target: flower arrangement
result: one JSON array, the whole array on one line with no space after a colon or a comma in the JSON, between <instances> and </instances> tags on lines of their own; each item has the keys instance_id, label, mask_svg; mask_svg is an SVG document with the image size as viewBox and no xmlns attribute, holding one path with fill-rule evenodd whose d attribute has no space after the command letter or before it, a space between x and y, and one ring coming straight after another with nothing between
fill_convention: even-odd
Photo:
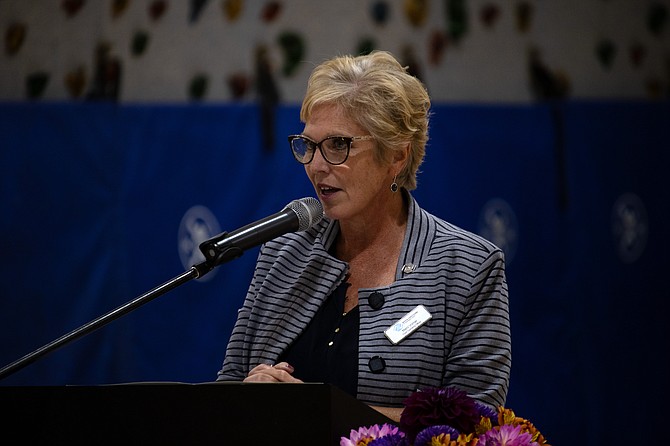
<instances>
[{"instance_id":1,"label":"flower arrangement","mask_svg":"<svg viewBox=\"0 0 670 446\"><path fill-rule=\"evenodd\" d=\"M414 392L404 402L405 406L401 414L399 426L387 424L364 427L351 431L349 438L341 437L340 446L550 446L544 437L530 421L516 416L512 410L500 406L497 411L474 400L463 391L455 387L445 388L428 388Z\"/></svg>"}]
</instances>

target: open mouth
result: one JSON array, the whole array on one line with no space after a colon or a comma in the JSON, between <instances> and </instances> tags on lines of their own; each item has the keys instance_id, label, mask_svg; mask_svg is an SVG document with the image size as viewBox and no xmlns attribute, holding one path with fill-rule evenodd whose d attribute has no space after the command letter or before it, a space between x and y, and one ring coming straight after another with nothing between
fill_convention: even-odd
<instances>
[{"instance_id":1,"label":"open mouth","mask_svg":"<svg viewBox=\"0 0 670 446\"><path fill-rule=\"evenodd\" d=\"M337 188L328 186L322 186L319 188L321 196L329 196L341 190Z\"/></svg>"}]
</instances>

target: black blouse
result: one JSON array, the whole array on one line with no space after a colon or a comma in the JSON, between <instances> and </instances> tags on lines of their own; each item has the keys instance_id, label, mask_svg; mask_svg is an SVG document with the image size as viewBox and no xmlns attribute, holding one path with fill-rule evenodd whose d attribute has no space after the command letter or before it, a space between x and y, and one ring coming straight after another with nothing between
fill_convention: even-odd
<instances>
[{"instance_id":1,"label":"black blouse","mask_svg":"<svg viewBox=\"0 0 670 446\"><path fill-rule=\"evenodd\" d=\"M305 330L283 353L279 358L277 362L285 361L295 368L293 376L305 382L315 382L332 384L355 397L357 393L359 310L357 305L347 313L343 312L348 284L343 282L323 304Z\"/></svg>"}]
</instances>

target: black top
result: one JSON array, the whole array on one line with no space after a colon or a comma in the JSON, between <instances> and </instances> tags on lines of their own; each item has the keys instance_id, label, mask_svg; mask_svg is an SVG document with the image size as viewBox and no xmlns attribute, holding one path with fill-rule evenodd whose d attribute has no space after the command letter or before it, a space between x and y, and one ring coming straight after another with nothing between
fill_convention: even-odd
<instances>
[{"instance_id":1,"label":"black top","mask_svg":"<svg viewBox=\"0 0 670 446\"><path fill-rule=\"evenodd\" d=\"M314 382L332 384L356 398L357 390L359 311L358 306L344 314L344 304L349 283L343 283L327 299L303 332L288 348L279 358L277 362L285 361L295 368L293 376L305 382Z\"/></svg>"}]
</instances>

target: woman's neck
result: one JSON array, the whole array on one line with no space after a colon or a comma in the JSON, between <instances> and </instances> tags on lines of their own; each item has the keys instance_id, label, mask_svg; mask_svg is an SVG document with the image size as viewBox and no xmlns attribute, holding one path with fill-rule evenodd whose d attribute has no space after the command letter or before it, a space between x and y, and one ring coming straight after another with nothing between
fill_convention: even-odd
<instances>
[{"instance_id":1,"label":"woman's neck","mask_svg":"<svg viewBox=\"0 0 670 446\"><path fill-rule=\"evenodd\" d=\"M402 195L398 194L397 198L387 208L386 212L380 213L372 213L355 221L340 221L340 233L336 242L335 251L337 258L349 262L361 256L392 255L401 248L407 223L407 205Z\"/></svg>"}]
</instances>

